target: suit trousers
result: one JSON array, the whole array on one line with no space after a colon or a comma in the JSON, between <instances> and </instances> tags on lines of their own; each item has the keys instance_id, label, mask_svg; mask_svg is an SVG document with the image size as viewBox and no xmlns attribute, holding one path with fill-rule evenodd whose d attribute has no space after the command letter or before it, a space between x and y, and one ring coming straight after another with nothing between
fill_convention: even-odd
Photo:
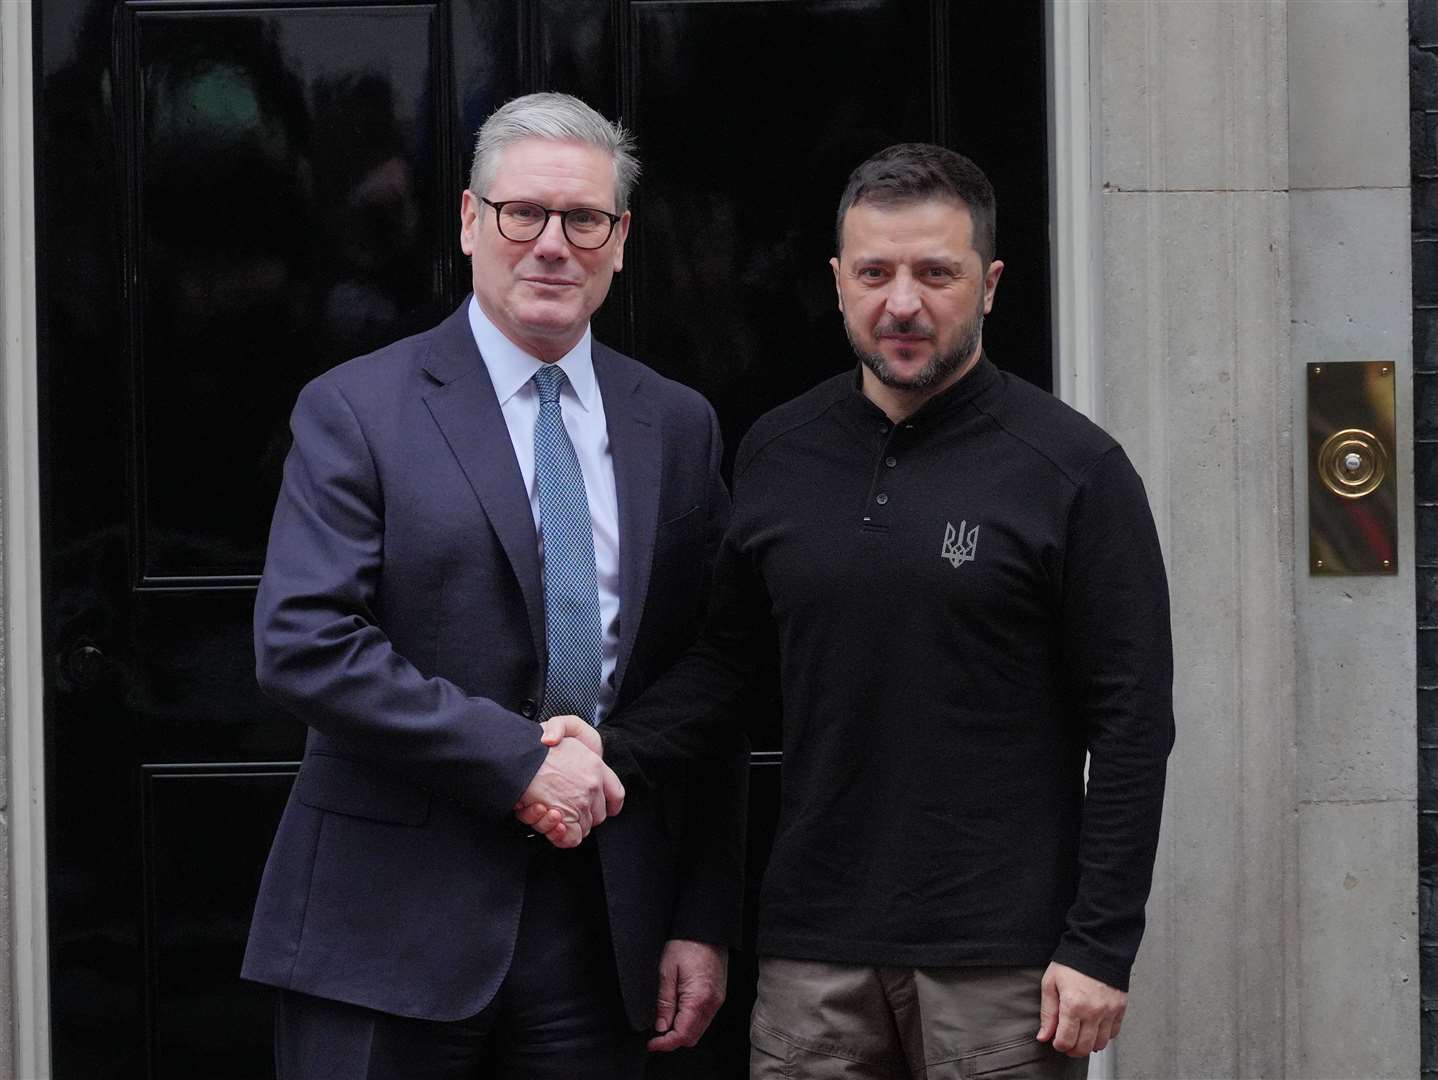
<instances>
[{"instance_id":1,"label":"suit trousers","mask_svg":"<svg viewBox=\"0 0 1438 1080\"><path fill-rule=\"evenodd\" d=\"M281 989L276 1007L276 1063L278 1080L638 1080L643 1074L647 1034L630 1029L622 1005L596 851L591 842L569 851L558 851L536 837L511 967L493 1001L474 1017L452 1022L407 1018Z\"/></svg>"},{"instance_id":2,"label":"suit trousers","mask_svg":"<svg viewBox=\"0 0 1438 1080\"><path fill-rule=\"evenodd\" d=\"M1023 1080L1082 1080L1087 1074L1087 1058L1072 1059L1038 1041L1041 967L929 968L875 967L762 957L757 998L751 1021L751 1080Z\"/></svg>"}]
</instances>

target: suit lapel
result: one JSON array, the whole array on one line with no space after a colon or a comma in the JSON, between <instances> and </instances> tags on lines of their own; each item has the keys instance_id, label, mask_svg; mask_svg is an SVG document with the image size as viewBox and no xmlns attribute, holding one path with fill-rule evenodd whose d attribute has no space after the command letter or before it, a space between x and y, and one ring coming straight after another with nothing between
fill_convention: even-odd
<instances>
[{"instance_id":1,"label":"suit lapel","mask_svg":"<svg viewBox=\"0 0 1438 1080\"><path fill-rule=\"evenodd\" d=\"M663 463L663 449L656 411L649 408L636 369L597 341L593 346L594 366L604 405L616 486L620 544L620 629L614 686L621 689L642 618L652 565Z\"/></svg>"},{"instance_id":2,"label":"suit lapel","mask_svg":"<svg viewBox=\"0 0 1438 1080\"><path fill-rule=\"evenodd\" d=\"M510 561L524 597L537 656L543 656L545 638L541 573L532 511L503 414L469 325L466 303L436 328L422 366L440 384L424 396L425 403L460 465Z\"/></svg>"}]
</instances>

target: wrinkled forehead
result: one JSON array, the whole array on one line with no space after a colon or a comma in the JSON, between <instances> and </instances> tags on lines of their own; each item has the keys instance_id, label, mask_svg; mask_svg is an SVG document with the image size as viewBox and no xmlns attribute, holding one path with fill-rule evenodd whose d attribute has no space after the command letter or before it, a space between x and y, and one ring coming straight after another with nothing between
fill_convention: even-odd
<instances>
[{"instance_id":1,"label":"wrinkled forehead","mask_svg":"<svg viewBox=\"0 0 1438 1080\"><path fill-rule=\"evenodd\" d=\"M840 232L841 254L856 257L873 250L918 247L945 248L958 255L973 250L974 229L972 216L967 205L958 199L941 196L890 198L864 196L851 205L845 214Z\"/></svg>"},{"instance_id":2,"label":"wrinkled forehead","mask_svg":"<svg viewBox=\"0 0 1438 1080\"><path fill-rule=\"evenodd\" d=\"M592 195L588 202L609 206L617 203L618 185L617 159L605 148L584 141L533 136L512 142L498 151L491 180L491 187L537 186L546 190L587 191ZM520 193L505 190L506 197L514 197Z\"/></svg>"}]
</instances>

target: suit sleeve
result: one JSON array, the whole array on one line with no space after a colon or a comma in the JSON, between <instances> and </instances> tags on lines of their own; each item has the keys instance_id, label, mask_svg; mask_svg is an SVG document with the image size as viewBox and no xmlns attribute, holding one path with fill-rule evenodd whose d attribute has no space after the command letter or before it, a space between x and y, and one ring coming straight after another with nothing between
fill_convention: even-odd
<instances>
[{"instance_id":1,"label":"suit sleeve","mask_svg":"<svg viewBox=\"0 0 1438 1080\"><path fill-rule=\"evenodd\" d=\"M712 759L698 762L685 769L685 818L680 855L679 890L670 927L669 937L737 947L741 933L744 892L749 746L741 731L731 731L729 750ZM704 566L712 568L729 518L730 500L721 477L722 441L714 413L709 409L709 498L707 507Z\"/></svg>"},{"instance_id":2,"label":"suit sleeve","mask_svg":"<svg viewBox=\"0 0 1438 1080\"><path fill-rule=\"evenodd\" d=\"M1144 907L1150 888L1166 779L1166 761L1174 740L1172 701L1172 650L1167 585L1158 539L1141 482L1122 450L1115 447L1096 464L1077 492L1070 509L1064 564L1061 611L1066 688L1071 712L1085 732L1090 761L1079 847L1079 883L1054 960L1125 991L1144 926Z\"/></svg>"},{"instance_id":3,"label":"suit sleeve","mask_svg":"<svg viewBox=\"0 0 1438 1080\"><path fill-rule=\"evenodd\" d=\"M537 726L486 698L469 695L447 679L425 676L394 649L376 619L373 607L383 556L384 501L380 475L356 413L333 380L321 377L302 390L292 416L293 446L287 458L255 610L256 675L263 691L316 730L342 743L349 752L391 766L415 781L479 813L506 817L546 757Z\"/></svg>"}]
</instances>

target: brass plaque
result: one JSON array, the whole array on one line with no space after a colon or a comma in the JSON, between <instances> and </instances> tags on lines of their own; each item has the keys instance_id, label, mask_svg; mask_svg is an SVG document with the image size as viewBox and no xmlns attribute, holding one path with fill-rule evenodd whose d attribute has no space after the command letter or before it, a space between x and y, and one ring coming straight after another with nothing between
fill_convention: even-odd
<instances>
[{"instance_id":1,"label":"brass plaque","mask_svg":"<svg viewBox=\"0 0 1438 1080\"><path fill-rule=\"evenodd\" d=\"M1392 362L1361 362L1307 364L1307 404L1309 463L1308 503L1310 572L1315 575L1388 574L1397 573L1397 496L1395 438L1395 376Z\"/></svg>"}]
</instances>

